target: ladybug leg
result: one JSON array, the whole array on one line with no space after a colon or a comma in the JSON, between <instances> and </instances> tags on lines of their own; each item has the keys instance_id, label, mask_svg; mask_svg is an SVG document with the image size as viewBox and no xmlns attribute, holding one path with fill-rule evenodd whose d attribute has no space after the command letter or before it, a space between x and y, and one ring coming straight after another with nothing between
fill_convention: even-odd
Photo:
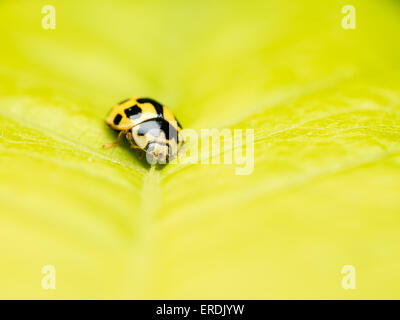
<instances>
[{"instance_id":1,"label":"ladybug leg","mask_svg":"<svg viewBox=\"0 0 400 320\"><path fill-rule=\"evenodd\" d=\"M126 134L126 131L120 131L118 135L117 140L115 142L109 143L102 145L104 146L102 147L107 149L115 146L119 144L119 142L120 144L123 138L123 135Z\"/></svg>"},{"instance_id":2,"label":"ladybug leg","mask_svg":"<svg viewBox=\"0 0 400 320\"><path fill-rule=\"evenodd\" d=\"M128 142L130 143L130 147L133 149L140 149L135 142L132 136L132 135L131 131L128 131L126 135Z\"/></svg>"},{"instance_id":3,"label":"ladybug leg","mask_svg":"<svg viewBox=\"0 0 400 320\"><path fill-rule=\"evenodd\" d=\"M126 133L126 137L128 141L130 144L130 148L142 151L142 150L136 143L132 135L132 133L133 132L129 131ZM143 155L143 152L139 152L138 154L138 158L141 159L142 159Z\"/></svg>"},{"instance_id":4,"label":"ladybug leg","mask_svg":"<svg viewBox=\"0 0 400 320\"><path fill-rule=\"evenodd\" d=\"M139 150L143 150L138 146L137 146L133 139L131 135L130 136L128 131L127 137L130 143L130 147L133 149ZM138 154L138 158L141 159L143 158L143 152L139 152Z\"/></svg>"},{"instance_id":5,"label":"ladybug leg","mask_svg":"<svg viewBox=\"0 0 400 320\"><path fill-rule=\"evenodd\" d=\"M130 131L128 131L126 135L128 142L129 140L130 146L133 149L139 150L142 150L135 142L134 138L133 140L132 132ZM143 152L139 152L138 154L138 158L141 159L142 159L143 155Z\"/></svg>"}]
</instances>

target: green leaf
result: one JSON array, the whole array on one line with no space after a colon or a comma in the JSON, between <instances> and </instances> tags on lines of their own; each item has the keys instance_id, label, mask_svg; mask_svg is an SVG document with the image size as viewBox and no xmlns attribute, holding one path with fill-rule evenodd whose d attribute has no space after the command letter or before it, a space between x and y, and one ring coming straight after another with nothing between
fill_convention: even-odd
<instances>
[{"instance_id":1,"label":"green leaf","mask_svg":"<svg viewBox=\"0 0 400 320\"><path fill-rule=\"evenodd\" d=\"M344 30L342 25L344 1L148 1L144 2L52 1L56 14L56 30L46 30L41 27L43 1L4 1L0 4L2 45L0 65L0 251L2 258L0 270L0 298L209 298L241 299L293 298L399 298L400 224L400 41L400 5L395 1L352 1L356 11L356 29ZM115 139L115 135L103 122L112 105L130 96L150 96L169 106L186 129L255 129L254 172L248 175L235 175L236 164L171 164L162 169L148 167L127 144L104 151L100 146ZM43 290L41 283L45 264L56 267L56 290ZM357 290L342 289L343 265L355 266Z\"/></svg>"}]
</instances>

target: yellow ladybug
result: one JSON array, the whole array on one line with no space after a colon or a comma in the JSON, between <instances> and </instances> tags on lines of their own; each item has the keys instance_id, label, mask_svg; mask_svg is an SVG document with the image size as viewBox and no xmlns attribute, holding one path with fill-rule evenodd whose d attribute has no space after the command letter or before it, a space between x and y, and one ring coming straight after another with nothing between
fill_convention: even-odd
<instances>
[{"instance_id":1,"label":"yellow ladybug","mask_svg":"<svg viewBox=\"0 0 400 320\"><path fill-rule=\"evenodd\" d=\"M146 152L147 161L152 164L156 162L164 163L176 157L183 143L181 135L182 127L173 114L169 109L153 99L147 98L132 98L123 101L113 107L105 122L111 128L119 132L117 141L103 146L106 148L113 147L121 142L124 135L126 135L127 139L130 143L132 148L140 149Z\"/></svg>"}]
</instances>

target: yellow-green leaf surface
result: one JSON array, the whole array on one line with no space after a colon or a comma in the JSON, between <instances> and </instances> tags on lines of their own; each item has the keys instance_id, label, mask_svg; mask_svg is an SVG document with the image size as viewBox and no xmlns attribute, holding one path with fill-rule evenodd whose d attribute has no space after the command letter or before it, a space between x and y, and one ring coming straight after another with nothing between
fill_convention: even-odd
<instances>
[{"instance_id":1,"label":"yellow-green leaf surface","mask_svg":"<svg viewBox=\"0 0 400 320\"><path fill-rule=\"evenodd\" d=\"M128 298L132 299L219 298L231 299L306 298L400 298L400 40L400 4L396 1L287 1L50 1L56 11L56 30L42 29L44 1L9 1L0 2L0 257L0 298ZM169 106L185 128L255 129L254 172L249 175L235 175L236 165L172 164L160 169L147 167L126 144L105 151L100 146L115 139L115 134L103 122L112 105L130 96L150 96ZM41 283L45 264L56 267L56 290L43 290ZM342 29L342 6L352 4L356 11L356 29ZM343 265L353 265L356 271L356 290L342 289Z\"/></svg>"}]
</instances>

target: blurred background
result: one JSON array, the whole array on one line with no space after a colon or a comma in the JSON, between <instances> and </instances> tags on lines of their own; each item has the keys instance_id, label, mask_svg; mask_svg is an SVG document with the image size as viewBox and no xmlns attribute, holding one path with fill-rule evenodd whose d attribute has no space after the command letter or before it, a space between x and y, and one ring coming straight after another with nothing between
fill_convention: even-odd
<instances>
[{"instance_id":1,"label":"blurred background","mask_svg":"<svg viewBox=\"0 0 400 320\"><path fill-rule=\"evenodd\" d=\"M399 225L400 221L400 3L393 0L349 1L265 1L40 1L2 0L0 4L0 218L0 299L41 299L253 299L400 298L400 279ZM161 170L149 170L126 143L106 151L100 146L115 139L115 134L103 122L113 104L132 96L149 96L168 105L185 128L255 129L255 172L246 176L235 175L235 165L169 165ZM356 289L344 289L342 269L344 265L354 266ZM44 289L42 267L54 266L56 289ZM50 12L42 9L49 4L55 11L54 29L48 29ZM352 5L356 13L342 12L344 5Z\"/></svg>"}]
</instances>

